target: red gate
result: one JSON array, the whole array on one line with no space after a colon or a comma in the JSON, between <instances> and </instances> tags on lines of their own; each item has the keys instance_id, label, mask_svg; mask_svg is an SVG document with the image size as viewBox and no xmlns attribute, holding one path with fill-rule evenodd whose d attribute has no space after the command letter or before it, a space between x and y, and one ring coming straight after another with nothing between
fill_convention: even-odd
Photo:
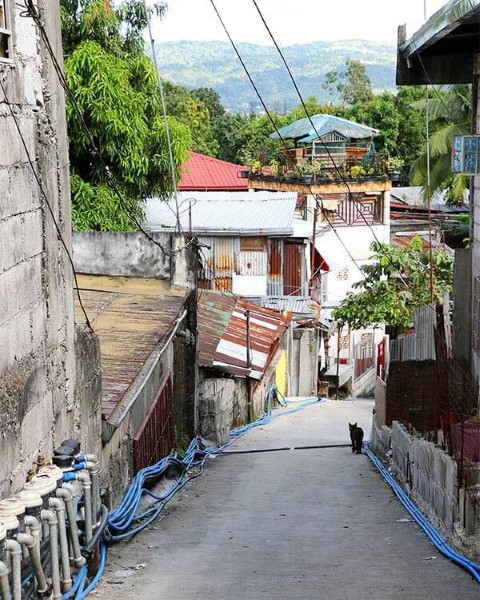
<instances>
[{"instance_id":1,"label":"red gate","mask_svg":"<svg viewBox=\"0 0 480 600\"><path fill-rule=\"evenodd\" d=\"M173 403L173 390L172 373L170 369L163 379L156 396L140 427L135 436L133 443L134 471L136 472L143 468L153 464L169 454L173 450L174 440Z\"/></svg>"}]
</instances>

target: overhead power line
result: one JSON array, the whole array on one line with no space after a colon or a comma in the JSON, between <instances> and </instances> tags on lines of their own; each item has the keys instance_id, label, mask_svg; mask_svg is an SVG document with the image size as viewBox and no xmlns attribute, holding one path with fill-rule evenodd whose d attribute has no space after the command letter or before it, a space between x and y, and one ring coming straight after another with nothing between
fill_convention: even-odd
<instances>
[{"instance_id":1,"label":"overhead power line","mask_svg":"<svg viewBox=\"0 0 480 600\"><path fill-rule=\"evenodd\" d=\"M262 96L254 82L252 77L245 63L222 18L215 4L214 0L209 0L228 38L252 86L274 129L283 145L286 151L288 148L286 142L279 130ZM352 261L357 267L364 278L366 277L360 266L354 258L336 230L333 224L330 224L334 233ZM326 211L323 206L323 200L321 200L320 209L323 215L327 217ZM311 195L316 196L313 192L311 186L309 186L311 193Z\"/></svg>"}]
</instances>

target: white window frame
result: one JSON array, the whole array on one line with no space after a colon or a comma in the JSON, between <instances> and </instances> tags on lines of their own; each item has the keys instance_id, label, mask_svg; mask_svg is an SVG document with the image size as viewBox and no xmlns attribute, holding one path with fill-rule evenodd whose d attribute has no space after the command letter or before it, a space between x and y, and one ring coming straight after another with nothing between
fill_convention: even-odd
<instances>
[{"instance_id":1,"label":"white window frame","mask_svg":"<svg viewBox=\"0 0 480 600\"><path fill-rule=\"evenodd\" d=\"M0 56L0 61L8 61L12 59L13 43L12 38L11 15L10 4L10 0L0 0L0 46L1 48L2 42L6 40L6 44L7 56Z\"/></svg>"}]
</instances>

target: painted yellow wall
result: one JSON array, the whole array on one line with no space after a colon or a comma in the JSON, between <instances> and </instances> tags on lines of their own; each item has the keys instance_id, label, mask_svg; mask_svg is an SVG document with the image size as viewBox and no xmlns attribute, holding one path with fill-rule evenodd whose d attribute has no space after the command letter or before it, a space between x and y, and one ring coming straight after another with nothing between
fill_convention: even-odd
<instances>
[{"instance_id":1,"label":"painted yellow wall","mask_svg":"<svg viewBox=\"0 0 480 600\"><path fill-rule=\"evenodd\" d=\"M285 350L283 350L280 357L275 370L275 382L276 386L279 391L283 396L287 395L287 368L288 364L287 359L287 354Z\"/></svg>"}]
</instances>

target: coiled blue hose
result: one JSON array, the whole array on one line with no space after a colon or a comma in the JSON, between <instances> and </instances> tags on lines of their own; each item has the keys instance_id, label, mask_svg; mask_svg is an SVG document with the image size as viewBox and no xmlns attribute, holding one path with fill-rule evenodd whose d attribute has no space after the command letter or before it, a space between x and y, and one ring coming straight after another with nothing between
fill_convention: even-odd
<instances>
[{"instance_id":1,"label":"coiled blue hose","mask_svg":"<svg viewBox=\"0 0 480 600\"><path fill-rule=\"evenodd\" d=\"M368 444L365 444L365 452L393 491L396 496L415 521L426 534L433 545L445 556L455 563L468 571L480 585L480 565L464 557L456 552L437 531L424 515L413 502L373 452L370 448Z\"/></svg>"}]
</instances>

